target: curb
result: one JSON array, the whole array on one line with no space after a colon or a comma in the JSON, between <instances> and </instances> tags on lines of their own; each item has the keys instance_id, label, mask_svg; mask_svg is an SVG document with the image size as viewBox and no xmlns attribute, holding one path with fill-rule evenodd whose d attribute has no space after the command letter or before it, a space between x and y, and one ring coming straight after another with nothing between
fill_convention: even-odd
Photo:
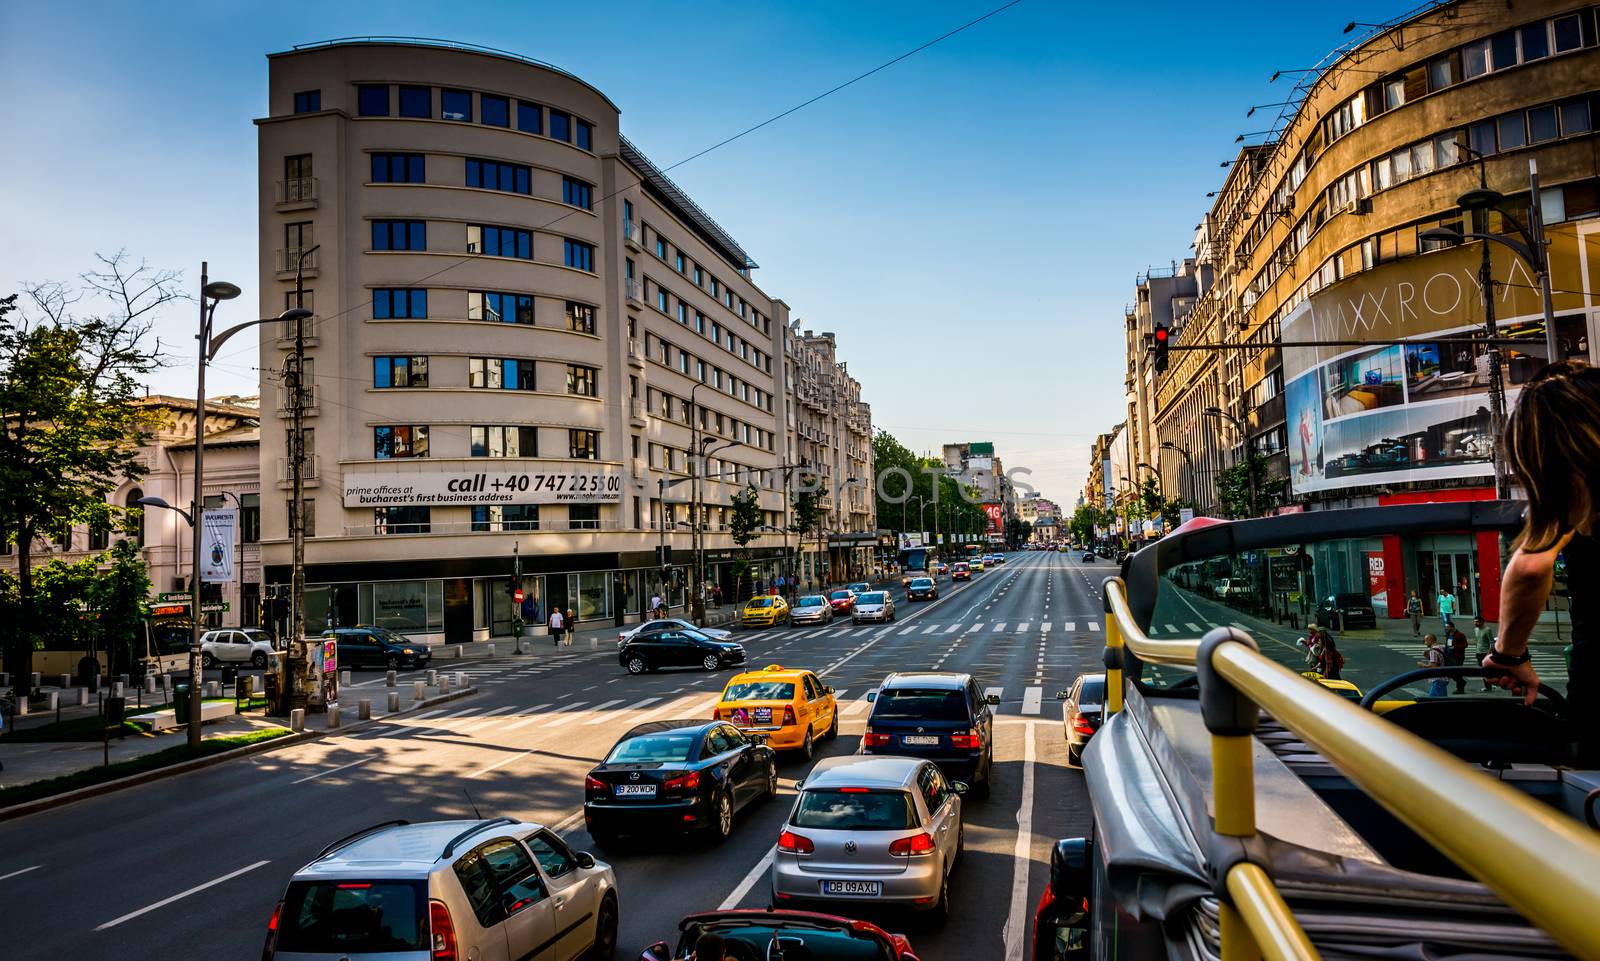
<instances>
[{"instance_id":1,"label":"curb","mask_svg":"<svg viewBox=\"0 0 1600 961\"><path fill-rule=\"evenodd\" d=\"M321 738L330 733L336 733L390 719L437 704L450 702L479 692L477 687L469 687L416 703L403 711L341 727L334 732L305 730L208 756L180 762L121 778L6 807L0 809L0 823L158 780L218 765L231 760L263 753Z\"/></svg>"}]
</instances>

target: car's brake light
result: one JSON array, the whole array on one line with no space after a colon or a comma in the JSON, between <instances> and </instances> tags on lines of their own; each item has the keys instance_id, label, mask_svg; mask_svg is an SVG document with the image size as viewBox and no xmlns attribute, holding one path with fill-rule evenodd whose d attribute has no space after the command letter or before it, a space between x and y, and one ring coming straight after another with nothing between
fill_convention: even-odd
<instances>
[{"instance_id":1,"label":"car's brake light","mask_svg":"<svg viewBox=\"0 0 1600 961\"><path fill-rule=\"evenodd\" d=\"M430 900L429 907L431 942L431 961L457 961L458 955L456 937L453 924L448 908L442 901Z\"/></svg>"},{"instance_id":2,"label":"car's brake light","mask_svg":"<svg viewBox=\"0 0 1600 961\"><path fill-rule=\"evenodd\" d=\"M890 735L886 733L876 732L869 729L865 732L864 739L865 745L869 747L878 747L887 746L890 742Z\"/></svg>"},{"instance_id":3,"label":"car's brake light","mask_svg":"<svg viewBox=\"0 0 1600 961\"><path fill-rule=\"evenodd\" d=\"M979 734L969 730L949 735L951 746L957 749L973 750L979 748Z\"/></svg>"},{"instance_id":4,"label":"car's brake light","mask_svg":"<svg viewBox=\"0 0 1600 961\"><path fill-rule=\"evenodd\" d=\"M905 857L927 856L934 852L934 842L930 835L925 832L921 832L913 836L897 839L889 844L889 852L892 856Z\"/></svg>"},{"instance_id":5,"label":"car's brake light","mask_svg":"<svg viewBox=\"0 0 1600 961\"><path fill-rule=\"evenodd\" d=\"M1084 735L1093 735L1094 729L1088 718L1081 714L1077 714L1073 720L1073 728L1074 732Z\"/></svg>"},{"instance_id":6,"label":"car's brake light","mask_svg":"<svg viewBox=\"0 0 1600 961\"><path fill-rule=\"evenodd\" d=\"M269 920L268 931L263 950L263 961L270 961L275 953L276 941L281 912L283 907L283 902L279 901L275 906Z\"/></svg>"},{"instance_id":7,"label":"car's brake light","mask_svg":"<svg viewBox=\"0 0 1600 961\"><path fill-rule=\"evenodd\" d=\"M784 709L782 720L782 724L786 726L793 725L797 723L796 715L791 705L786 705Z\"/></svg>"},{"instance_id":8,"label":"car's brake light","mask_svg":"<svg viewBox=\"0 0 1600 961\"><path fill-rule=\"evenodd\" d=\"M814 852L814 844L810 839L786 830L781 833L777 847L779 851L795 854L810 854Z\"/></svg>"},{"instance_id":9,"label":"car's brake light","mask_svg":"<svg viewBox=\"0 0 1600 961\"><path fill-rule=\"evenodd\" d=\"M699 772L693 771L671 778L664 782L663 791L685 790L683 791L694 790L699 787L700 779Z\"/></svg>"},{"instance_id":10,"label":"car's brake light","mask_svg":"<svg viewBox=\"0 0 1600 961\"><path fill-rule=\"evenodd\" d=\"M603 782L591 775L587 775L585 779L585 787L587 791L592 793L596 792L603 793L607 790L608 786Z\"/></svg>"},{"instance_id":11,"label":"car's brake light","mask_svg":"<svg viewBox=\"0 0 1600 961\"><path fill-rule=\"evenodd\" d=\"M714 720L719 720L724 719L719 714L719 710L714 706L710 716Z\"/></svg>"},{"instance_id":12,"label":"car's brake light","mask_svg":"<svg viewBox=\"0 0 1600 961\"><path fill-rule=\"evenodd\" d=\"M838 789L841 793L868 793L869 789L861 787L842 787Z\"/></svg>"}]
</instances>

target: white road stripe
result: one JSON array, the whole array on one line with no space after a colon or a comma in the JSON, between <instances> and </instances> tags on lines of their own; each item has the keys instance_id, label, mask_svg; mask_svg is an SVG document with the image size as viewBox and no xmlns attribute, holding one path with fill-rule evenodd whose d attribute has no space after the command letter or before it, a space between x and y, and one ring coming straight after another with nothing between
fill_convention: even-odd
<instances>
[{"instance_id":1,"label":"white road stripe","mask_svg":"<svg viewBox=\"0 0 1600 961\"><path fill-rule=\"evenodd\" d=\"M1100 631L1100 626L1098 622L1090 621L1087 626L1089 631L1094 632Z\"/></svg>"},{"instance_id":2,"label":"white road stripe","mask_svg":"<svg viewBox=\"0 0 1600 961\"><path fill-rule=\"evenodd\" d=\"M438 720L442 721L457 719L475 714L483 708L474 707L468 708L448 714Z\"/></svg>"},{"instance_id":3,"label":"white road stripe","mask_svg":"<svg viewBox=\"0 0 1600 961\"><path fill-rule=\"evenodd\" d=\"M865 697L861 697L850 703L848 707L841 711L841 717L850 717L864 712L871 706L871 702L868 702Z\"/></svg>"},{"instance_id":4,"label":"white road stripe","mask_svg":"<svg viewBox=\"0 0 1600 961\"><path fill-rule=\"evenodd\" d=\"M830 636L835 638L845 636L851 633L851 628L843 628L833 632Z\"/></svg>"},{"instance_id":5,"label":"white road stripe","mask_svg":"<svg viewBox=\"0 0 1600 961\"><path fill-rule=\"evenodd\" d=\"M993 632L1001 632L1005 630L1006 626L1006 622L996 622L992 627Z\"/></svg>"},{"instance_id":6,"label":"white road stripe","mask_svg":"<svg viewBox=\"0 0 1600 961\"><path fill-rule=\"evenodd\" d=\"M437 716L445 713L449 709L435 709L415 715L408 716L402 719L408 721L417 720L421 720Z\"/></svg>"},{"instance_id":7,"label":"white road stripe","mask_svg":"<svg viewBox=\"0 0 1600 961\"><path fill-rule=\"evenodd\" d=\"M1031 859L1035 754L1034 737L1035 722L1028 722L1024 732L1024 759L1021 800L1017 815L1017 832L1014 850L1014 866L1008 920L1003 931L1004 957L1010 961L1022 961L1027 955L1026 947L1029 941L1027 900Z\"/></svg>"},{"instance_id":8,"label":"white road stripe","mask_svg":"<svg viewBox=\"0 0 1600 961\"><path fill-rule=\"evenodd\" d=\"M1036 686L1029 686L1025 692L1021 713L1025 715L1039 715L1042 710L1042 687Z\"/></svg>"},{"instance_id":9,"label":"white road stripe","mask_svg":"<svg viewBox=\"0 0 1600 961\"><path fill-rule=\"evenodd\" d=\"M515 705L510 705L488 711L480 716L472 718L469 723L476 724L509 713L515 709Z\"/></svg>"},{"instance_id":10,"label":"white road stripe","mask_svg":"<svg viewBox=\"0 0 1600 961\"><path fill-rule=\"evenodd\" d=\"M532 753L532 749L504 758L499 761L477 770L467 775L467 779L475 779L484 774L488 773L522 758Z\"/></svg>"},{"instance_id":11,"label":"white road stripe","mask_svg":"<svg viewBox=\"0 0 1600 961\"><path fill-rule=\"evenodd\" d=\"M754 886L766 873L770 869L776 850L775 846L768 849L762 858L755 864L751 870L728 895L716 910L723 911L728 910L737 905Z\"/></svg>"},{"instance_id":12,"label":"white road stripe","mask_svg":"<svg viewBox=\"0 0 1600 961\"><path fill-rule=\"evenodd\" d=\"M563 705L564 711L556 718L547 722L545 726L547 729L563 725L575 719L582 713L579 709L585 706L588 702L576 702Z\"/></svg>"},{"instance_id":13,"label":"white road stripe","mask_svg":"<svg viewBox=\"0 0 1600 961\"><path fill-rule=\"evenodd\" d=\"M939 626L936 624L931 624L922 631L923 635L931 634L937 631Z\"/></svg>"},{"instance_id":14,"label":"white road stripe","mask_svg":"<svg viewBox=\"0 0 1600 961\"><path fill-rule=\"evenodd\" d=\"M261 860L252 864L149 905L97 926L96 931L106 930L192 895L218 885L268 864L270 860Z\"/></svg>"},{"instance_id":15,"label":"white road stripe","mask_svg":"<svg viewBox=\"0 0 1600 961\"><path fill-rule=\"evenodd\" d=\"M290 782L291 785L297 784L317 779L326 775L334 773L358 765L363 764L375 759L375 757L366 757L332 768L323 770L308 776Z\"/></svg>"},{"instance_id":16,"label":"white road stripe","mask_svg":"<svg viewBox=\"0 0 1600 961\"><path fill-rule=\"evenodd\" d=\"M960 624L952 624L945 628L944 633L948 634L953 633L960 630Z\"/></svg>"},{"instance_id":17,"label":"white road stripe","mask_svg":"<svg viewBox=\"0 0 1600 961\"><path fill-rule=\"evenodd\" d=\"M29 867L17 870L0 876L0 882L38 869L44 865L35 865Z\"/></svg>"},{"instance_id":18,"label":"white road stripe","mask_svg":"<svg viewBox=\"0 0 1600 961\"><path fill-rule=\"evenodd\" d=\"M501 731L509 731L518 729L540 720L541 716L538 712L552 705L545 703L525 709L526 716L503 727Z\"/></svg>"},{"instance_id":19,"label":"white road stripe","mask_svg":"<svg viewBox=\"0 0 1600 961\"><path fill-rule=\"evenodd\" d=\"M916 626L914 625L905 628L898 633L904 635L912 633L916 631Z\"/></svg>"},{"instance_id":20,"label":"white road stripe","mask_svg":"<svg viewBox=\"0 0 1600 961\"><path fill-rule=\"evenodd\" d=\"M1026 632L1031 623L1026 621L1019 623L1015 629L1015 633L1022 633Z\"/></svg>"},{"instance_id":21,"label":"white road stripe","mask_svg":"<svg viewBox=\"0 0 1600 961\"><path fill-rule=\"evenodd\" d=\"M1197 633L1202 631L1201 626L1193 622L1185 622L1185 627L1189 630Z\"/></svg>"},{"instance_id":22,"label":"white road stripe","mask_svg":"<svg viewBox=\"0 0 1600 961\"><path fill-rule=\"evenodd\" d=\"M1052 622L1046 621L1041 623L1041 633L1050 633L1053 627Z\"/></svg>"},{"instance_id":23,"label":"white road stripe","mask_svg":"<svg viewBox=\"0 0 1600 961\"><path fill-rule=\"evenodd\" d=\"M1174 634L1178 633L1178 628L1176 624L1169 624L1164 625L1164 629L1169 633L1173 633Z\"/></svg>"},{"instance_id":24,"label":"white road stripe","mask_svg":"<svg viewBox=\"0 0 1600 961\"><path fill-rule=\"evenodd\" d=\"M1076 631L1076 623L1071 621L1063 622L1063 631Z\"/></svg>"},{"instance_id":25,"label":"white road stripe","mask_svg":"<svg viewBox=\"0 0 1600 961\"><path fill-rule=\"evenodd\" d=\"M585 726L589 726L596 725L613 721L613 717L604 713L607 709L623 702L624 699L614 699L597 705L592 709L596 716L585 722Z\"/></svg>"}]
</instances>

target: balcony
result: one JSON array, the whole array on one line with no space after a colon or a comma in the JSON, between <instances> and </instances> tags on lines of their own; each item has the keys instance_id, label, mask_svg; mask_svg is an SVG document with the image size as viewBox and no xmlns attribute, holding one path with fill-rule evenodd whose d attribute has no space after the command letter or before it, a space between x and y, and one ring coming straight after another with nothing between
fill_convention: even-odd
<instances>
[{"instance_id":1,"label":"balcony","mask_svg":"<svg viewBox=\"0 0 1600 961\"><path fill-rule=\"evenodd\" d=\"M623 224L623 233L625 242L629 248L637 252L642 249L642 230L639 224L626 220Z\"/></svg>"},{"instance_id":2,"label":"balcony","mask_svg":"<svg viewBox=\"0 0 1600 961\"><path fill-rule=\"evenodd\" d=\"M645 403L643 399L635 397L630 400L630 418L632 426L642 428L647 426Z\"/></svg>"},{"instance_id":3,"label":"balcony","mask_svg":"<svg viewBox=\"0 0 1600 961\"><path fill-rule=\"evenodd\" d=\"M638 340L634 338L630 338L627 342L627 360L630 365L636 368L642 369L645 365L645 359L643 350Z\"/></svg>"},{"instance_id":4,"label":"balcony","mask_svg":"<svg viewBox=\"0 0 1600 961\"><path fill-rule=\"evenodd\" d=\"M304 487L309 488L319 486L319 459L317 455L311 454L306 457L303 467L302 481ZM280 457L277 461L277 473L276 480L278 488L286 490L292 488L291 468L290 459Z\"/></svg>"},{"instance_id":5,"label":"balcony","mask_svg":"<svg viewBox=\"0 0 1600 961\"><path fill-rule=\"evenodd\" d=\"M300 389L302 407L306 416L315 416L318 412L316 385L313 384ZM289 388L284 388L280 391L278 409L279 417L288 417L292 415L291 396L293 392Z\"/></svg>"},{"instance_id":6,"label":"balcony","mask_svg":"<svg viewBox=\"0 0 1600 961\"><path fill-rule=\"evenodd\" d=\"M642 286L639 280L635 278L626 278L625 282L627 303L629 307L638 308L644 306Z\"/></svg>"},{"instance_id":7,"label":"balcony","mask_svg":"<svg viewBox=\"0 0 1600 961\"><path fill-rule=\"evenodd\" d=\"M276 269L279 279L293 279L302 254L307 253L300 248L283 248L277 250ZM313 249L304 257L303 268L303 276L308 279L318 276L319 252Z\"/></svg>"},{"instance_id":8,"label":"balcony","mask_svg":"<svg viewBox=\"0 0 1600 961\"><path fill-rule=\"evenodd\" d=\"M275 206L280 210L286 211L308 209L312 209L318 206L318 179L313 177L292 178L276 181Z\"/></svg>"},{"instance_id":9,"label":"balcony","mask_svg":"<svg viewBox=\"0 0 1600 961\"><path fill-rule=\"evenodd\" d=\"M276 343L278 347L285 349L294 349L296 321L275 322L273 326L276 332ZM319 343L318 331L319 327L319 318L311 317L302 321L304 342L307 347L316 347Z\"/></svg>"}]
</instances>

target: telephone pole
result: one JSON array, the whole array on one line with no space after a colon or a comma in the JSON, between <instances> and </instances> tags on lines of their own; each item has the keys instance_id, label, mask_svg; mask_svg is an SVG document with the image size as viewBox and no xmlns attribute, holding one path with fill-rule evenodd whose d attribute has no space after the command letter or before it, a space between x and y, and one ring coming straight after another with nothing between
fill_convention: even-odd
<instances>
[{"instance_id":1,"label":"telephone pole","mask_svg":"<svg viewBox=\"0 0 1600 961\"><path fill-rule=\"evenodd\" d=\"M285 666L286 702L289 709L305 708L310 688L309 661L305 640L305 588L304 555L305 546L304 485L305 453L303 439L306 394L304 384L305 341L304 318L303 313L295 318L294 351L284 380L289 392L292 425L290 441L291 503L289 518L292 547L290 607L289 663ZM299 253L296 265L295 290L296 308L304 308L303 269L306 260L321 246L316 245Z\"/></svg>"}]
</instances>

